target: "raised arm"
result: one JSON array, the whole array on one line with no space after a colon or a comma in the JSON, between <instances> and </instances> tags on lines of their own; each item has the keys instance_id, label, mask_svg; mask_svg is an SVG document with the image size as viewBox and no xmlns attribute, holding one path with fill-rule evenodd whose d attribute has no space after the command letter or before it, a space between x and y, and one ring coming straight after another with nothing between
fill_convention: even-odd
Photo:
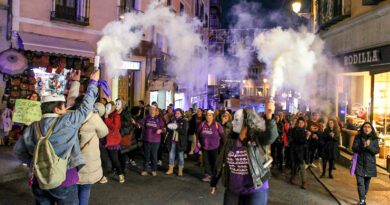
<instances>
[{"instance_id":1,"label":"raised arm","mask_svg":"<svg viewBox=\"0 0 390 205\"><path fill-rule=\"evenodd\" d=\"M75 112L71 113L70 114L69 121L72 125L79 126L83 123L88 115L92 110L94 106L95 100L96 102L98 92L97 83L99 79L100 71L98 70L91 74L90 78L90 82L86 92L86 94L81 105L80 106Z\"/></svg>"},{"instance_id":2,"label":"raised arm","mask_svg":"<svg viewBox=\"0 0 390 205\"><path fill-rule=\"evenodd\" d=\"M72 74L72 81L68 96L66 103L67 101L66 107L68 108L72 107L75 103L76 98L79 96L80 84L80 71L78 71Z\"/></svg>"}]
</instances>

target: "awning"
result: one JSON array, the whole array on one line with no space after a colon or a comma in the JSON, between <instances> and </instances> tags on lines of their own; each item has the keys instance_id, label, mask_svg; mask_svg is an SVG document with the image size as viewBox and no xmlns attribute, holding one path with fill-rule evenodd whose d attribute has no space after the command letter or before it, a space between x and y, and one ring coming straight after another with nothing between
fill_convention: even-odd
<instances>
[{"instance_id":1,"label":"awning","mask_svg":"<svg viewBox=\"0 0 390 205\"><path fill-rule=\"evenodd\" d=\"M88 42L75 40L72 40L44 35L40 35L31 33L19 32L19 35L22 41L22 45L20 49L34 51L52 53L68 55L76 56L89 57L94 57L95 53L92 49Z\"/></svg>"}]
</instances>

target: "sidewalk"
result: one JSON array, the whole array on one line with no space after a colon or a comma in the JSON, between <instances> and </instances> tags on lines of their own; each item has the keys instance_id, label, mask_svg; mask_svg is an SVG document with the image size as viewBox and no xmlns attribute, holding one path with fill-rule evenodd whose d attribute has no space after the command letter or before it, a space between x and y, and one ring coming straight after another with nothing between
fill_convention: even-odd
<instances>
[{"instance_id":1,"label":"sidewalk","mask_svg":"<svg viewBox=\"0 0 390 205\"><path fill-rule=\"evenodd\" d=\"M3 183L14 180L27 177L29 176L29 171L27 167L22 166L20 161L16 159L17 158L13 155L12 150L13 147L8 147L0 146L0 183Z\"/></svg>"},{"instance_id":2,"label":"sidewalk","mask_svg":"<svg viewBox=\"0 0 390 205\"><path fill-rule=\"evenodd\" d=\"M314 168L310 168L314 174L326 187L337 199L341 204L345 204L349 205L358 203L359 199L357 189L357 185L355 176L351 176L349 168L336 164L337 169L332 172L334 179L328 179L328 170L326 173L325 178L319 178L322 173L322 162L323 161L319 160L314 164L318 167ZM378 177L371 179L369 191L367 195L367 204L372 205L390 205L390 180L386 171L377 167ZM345 153L341 153L345 155Z\"/></svg>"}]
</instances>

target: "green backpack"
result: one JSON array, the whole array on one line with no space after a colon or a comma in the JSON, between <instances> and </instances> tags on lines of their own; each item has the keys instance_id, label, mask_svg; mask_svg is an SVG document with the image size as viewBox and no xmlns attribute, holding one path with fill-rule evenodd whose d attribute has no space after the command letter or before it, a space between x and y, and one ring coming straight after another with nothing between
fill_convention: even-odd
<instances>
[{"instance_id":1,"label":"green backpack","mask_svg":"<svg viewBox=\"0 0 390 205\"><path fill-rule=\"evenodd\" d=\"M33 160L33 174L36 178L39 183L40 188L46 190L56 188L60 186L66 179L67 163L70 155L70 151L65 160L56 155L54 151L53 147L49 140L49 139L52 134L53 129L59 119L57 117L54 122L49 129L46 135L43 136L40 129L39 122L34 123L35 132L38 140L37 144L35 148Z\"/></svg>"}]
</instances>

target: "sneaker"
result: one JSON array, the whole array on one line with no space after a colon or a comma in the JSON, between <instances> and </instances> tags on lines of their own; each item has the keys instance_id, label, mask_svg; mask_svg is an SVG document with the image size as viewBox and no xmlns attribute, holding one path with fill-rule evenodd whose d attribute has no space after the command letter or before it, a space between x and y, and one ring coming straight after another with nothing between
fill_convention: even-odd
<instances>
[{"instance_id":1,"label":"sneaker","mask_svg":"<svg viewBox=\"0 0 390 205\"><path fill-rule=\"evenodd\" d=\"M301 187L302 189L306 189L307 185L307 182L305 181L303 181Z\"/></svg>"},{"instance_id":2,"label":"sneaker","mask_svg":"<svg viewBox=\"0 0 390 205\"><path fill-rule=\"evenodd\" d=\"M147 176L149 174L145 171L142 171L141 174L141 176Z\"/></svg>"},{"instance_id":3,"label":"sneaker","mask_svg":"<svg viewBox=\"0 0 390 205\"><path fill-rule=\"evenodd\" d=\"M119 175L119 183L124 183L125 182L124 175Z\"/></svg>"},{"instance_id":4,"label":"sneaker","mask_svg":"<svg viewBox=\"0 0 390 205\"><path fill-rule=\"evenodd\" d=\"M359 205L366 205L366 204L365 200L363 200L358 203L356 204Z\"/></svg>"},{"instance_id":5,"label":"sneaker","mask_svg":"<svg viewBox=\"0 0 390 205\"><path fill-rule=\"evenodd\" d=\"M189 154L189 155L193 155L194 153L194 151L190 151Z\"/></svg>"},{"instance_id":6,"label":"sneaker","mask_svg":"<svg viewBox=\"0 0 390 205\"><path fill-rule=\"evenodd\" d=\"M153 171L152 174L153 177L157 176L157 172L155 171Z\"/></svg>"},{"instance_id":7,"label":"sneaker","mask_svg":"<svg viewBox=\"0 0 390 205\"><path fill-rule=\"evenodd\" d=\"M103 176L99 182L100 184L104 184L108 182L107 178L104 176Z\"/></svg>"},{"instance_id":8,"label":"sneaker","mask_svg":"<svg viewBox=\"0 0 390 205\"><path fill-rule=\"evenodd\" d=\"M131 160L130 163L131 166L137 166L136 162L134 161L136 160Z\"/></svg>"},{"instance_id":9,"label":"sneaker","mask_svg":"<svg viewBox=\"0 0 390 205\"><path fill-rule=\"evenodd\" d=\"M330 174L329 177L331 179L333 179L334 178L332 174Z\"/></svg>"},{"instance_id":10,"label":"sneaker","mask_svg":"<svg viewBox=\"0 0 390 205\"><path fill-rule=\"evenodd\" d=\"M210 182L211 181L211 177L207 175L205 177L201 179L203 182Z\"/></svg>"},{"instance_id":11,"label":"sneaker","mask_svg":"<svg viewBox=\"0 0 390 205\"><path fill-rule=\"evenodd\" d=\"M188 156L185 152L184 157L185 160L186 158L187 160Z\"/></svg>"},{"instance_id":12,"label":"sneaker","mask_svg":"<svg viewBox=\"0 0 390 205\"><path fill-rule=\"evenodd\" d=\"M293 177L291 180L290 178L290 183L294 185L297 185L297 183L295 179Z\"/></svg>"},{"instance_id":13,"label":"sneaker","mask_svg":"<svg viewBox=\"0 0 390 205\"><path fill-rule=\"evenodd\" d=\"M158 166L162 166L162 160L158 160L157 164Z\"/></svg>"},{"instance_id":14,"label":"sneaker","mask_svg":"<svg viewBox=\"0 0 390 205\"><path fill-rule=\"evenodd\" d=\"M324 178L325 176L324 172L320 177L320 178Z\"/></svg>"},{"instance_id":15,"label":"sneaker","mask_svg":"<svg viewBox=\"0 0 390 205\"><path fill-rule=\"evenodd\" d=\"M29 166L25 163L22 163L23 168L24 167L28 167Z\"/></svg>"}]
</instances>

